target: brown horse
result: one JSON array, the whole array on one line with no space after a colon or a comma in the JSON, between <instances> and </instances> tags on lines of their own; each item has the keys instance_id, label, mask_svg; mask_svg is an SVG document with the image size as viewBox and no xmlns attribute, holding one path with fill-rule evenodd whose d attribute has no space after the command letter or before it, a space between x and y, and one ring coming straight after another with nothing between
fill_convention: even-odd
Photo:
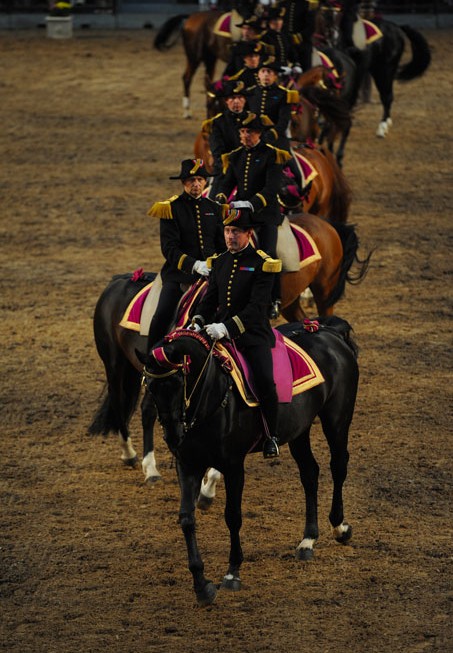
<instances>
[{"instance_id":1,"label":"brown horse","mask_svg":"<svg viewBox=\"0 0 453 653\"><path fill-rule=\"evenodd\" d=\"M222 11L203 11L192 14L185 19L182 29L182 38L186 59L186 64L183 76L183 86L184 90L183 103L183 118L191 118L190 99L190 91L192 80L200 65L203 64L205 69L205 82L210 85L214 81L216 65L218 60L228 61L231 38L214 33L214 28L218 20L222 15Z\"/></svg>"},{"instance_id":2,"label":"brown horse","mask_svg":"<svg viewBox=\"0 0 453 653\"><path fill-rule=\"evenodd\" d=\"M344 292L346 283L356 284L362 281L368 269L371 253L362 261L358 257L359 242L354 226L340 223L331 224L318 216L306 213L289 214L290 222L306 230L316 244L321 255L321 259L311 263L296 272L285 272L281 274L281 293L282 299L281 312L284 318L289 322L302 320L306 316L300 301L300 296L307 287L311 289L316 306L318 315L323 316L333 315L335 303L340 299ZM358 266L355 275L351 274L351 268L354 263Z\"/></svg>"}]
</instances>

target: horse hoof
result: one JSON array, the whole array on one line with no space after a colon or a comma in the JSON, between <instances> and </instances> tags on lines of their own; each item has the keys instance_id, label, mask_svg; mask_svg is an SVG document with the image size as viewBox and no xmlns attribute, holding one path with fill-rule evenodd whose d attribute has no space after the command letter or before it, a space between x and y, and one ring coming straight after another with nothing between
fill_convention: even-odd
<instances>
[{"instance_id":1,"label":"horse hoof","mask_svg":"<svg viewBox=\"0 0 453 653\"><path fill-rule=\"evenodd\" d=\"M307 548L301 548L296 551L296 559L297 559L301 561L308 561L313 559L314 557L314 553L313 549Z\"/></svg>"},{"instance_id":2,"label":"horse hoof","mask_svg":"<svg viewBox=\"0 0 453 653\"><path fill-rule=\"evenodd\" d=\"M197 506L200 510L204 511L208 511L212 505L213 502L213 498L210 498L200 493L200 494L197 501Z\"/></svg>"},{"instance_id":3,"label":"horse hoof","mask_svg":"<svg viewBox=\"0 0 453 653\"><path fill-rule=\"evenodd\" d=\"M335 538L338 543L345 544L351 540L352 536L352 527L348 524L343 525L346 526L346 530L339 536L335 537Z\"/></svg>"},{"instance_id":4,"label":"horse hoof","mask_svg":"<svg viewBox=\"0 0 453 653\"><path fill-rule=\"evenodd\" d=\"M212 604L215 600L217 593L217 587L212 582L208 581L203 590L196 592L197 602L200 607L204 607Z\"/></svg>"},{"instance_id":5,"label":"horse hoof","mask_svg":"<svg viewBox=\"0 0 453 653\"><path fill-rule=\"evenodd\" d=\"M145 479L145 484L149 486L151 486L155 484L157 482L162 480L162 477L159 475L151 475Z\"/></svg>"},{"instance_id":6,"label":"horse hoof","mask_svg":"<svg viewBox=\"0 0 453 653\"><path fill-rule=\"evenodd\" d=\"M127 467L135 468L139 462L138 457L139 456L135 456L135 457L127 459L122 459L123 464Z\"/></svg>"},{"instance_id":7,"label":"horse hoof","mask_svg":"<svg viewBox=\"0 0 453 653\"><path fill-rule=\"evenodd\" d=\"M241 582L240 578L230 574L225 575L221 584L221 589L226 589L232 591L237 591L241 590Z\"/></svg>"}]
</instances>

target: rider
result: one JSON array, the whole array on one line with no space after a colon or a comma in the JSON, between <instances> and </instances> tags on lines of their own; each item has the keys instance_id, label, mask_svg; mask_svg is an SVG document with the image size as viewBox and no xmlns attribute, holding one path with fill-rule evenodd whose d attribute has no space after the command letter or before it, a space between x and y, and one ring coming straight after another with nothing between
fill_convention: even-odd
<instances>
[{"instance_id":1,"label":"rider","mask_svg":"<svg viewBox=\"0 0 453 653\"><path fill-rule=\"evenodd\" d=\"M355 48L353 41L353 27L358 15L359 10L360 0L341 0L340 4L342 13L340 20L341 41L341 45L344 49Z\"/></svg>"},{"instance_id":2,"label":"rider","mask_svg":"<svg viewBox=\"0 0 453 653\"><path fill-rule=\"evenodd\" d=\"M172 323L179 300L188 287L201 277L207 277L210 271L205 260L215 253L221 252L226 248L223 235L222 206L202 196L209 174L202 159L188 159L182 161L180 174L169 178L182 180L183 194L173 196L168 200L155 203L148 211L148 215L160 219L160 237L161 249L165 262L161 270L162 288L156 310L151 322L148 338L148 351L167 333Z\"/></svg>"},{"instance_id":3,"label":"rider","mask_svg":"<svg viewBox=\"0 0 453 653\"><path fill-rule=\"evenodd\" d=\"M273 362L271 350L275 343L275 337L267 317L268 308L270 304L274 273L281 271L281 261L270 257L264 252L254 248L250 242L253 231L252 215L249 209L230 209L224 221L224 232L227 251L213 258L212 269L206 294L199 306L192 322L194 331L204 327L208 335L215 340L226 338L233 340L237 348L245 357L252 371L256 394L259 401L264 420L266 437L263 446L263 454L265 458L273 458L279 456L277 429L278 401L273 372Z\"/></svg>"},{"instance_id":4,"label":"rider","mask_svg":"<svg viewBox=\"0 0 453 653\"><path fill-rule=\"evenodd\" d=\"M223 112L218 114L212 118L204 121L202 124L202 131L208 135L209 143L214 163L213 168L213 173L214 179L210 193L210 197L215 197L221 180L222 170L222 155L235 149L240 146L239 127L247 115L246 107L248 91L246 89L243 82L225 81L216 93L217 98L223 98L226 106Z\"/></svg>"},{"instance_id":5,"label":"rider","mask_svg":"<svg viewBox=\"0 0 453 653\"><path fill-rule=\"evenodd\" d=\"M298 91L290 90L278 84L281 67L279 63L270 58L260 63L258 71L259 84L250 89L250 95L248 99L249 109L254 113L267 116L274 125L266 135L265 140L275 146L289 151L290 146L287 133L291 117L292 105L299 103L300 99Z\"/></svg>"},{"instance_id":6,"label":"rider","mask_svg":"<svg viewBox=\"0 0 453 653\"><path fill-rule=\"evenodd\" d=\"M283 180L283 166L292 158L290 153L267 144L263 141L263 134L270 120L250 112L242 122L239 131L241 143L240 147L222 156L223 170L224 176L219 185L219 192L214 198L225 205L236 187L236 197L229 205L234 208L248 208L252 210L254 227L258 234L259 244L271 257L276 258L278 227L283 220L277 196ZM280 299L279 279L277 274L274 284L270 317L274 318L278 316Z\"/></svg>"}]
</instances>

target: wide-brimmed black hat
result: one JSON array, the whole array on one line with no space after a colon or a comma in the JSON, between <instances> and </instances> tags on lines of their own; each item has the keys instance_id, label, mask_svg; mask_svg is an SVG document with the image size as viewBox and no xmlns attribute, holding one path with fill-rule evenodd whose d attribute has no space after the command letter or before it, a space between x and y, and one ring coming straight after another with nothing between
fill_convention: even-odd
<instances>
[{"instance_id":1,"label":"wide-brimmed black hat","mask_svg":"<svg viewBox=\"0 0 453 653\"><path fill-rule=\"evenodd\" d=\"M258 65L258 70L262 68L267 68L279 73L281 72L281 64L274 59L276 58L271 56L264 60L260 60L259 64Z\"/></svg>"},{"instance_id":2,"label":"wide-brimmed black hat","mask_svg":"<svg viewBox=\"0 0 453 653\"><path fill-rule=\"evenodd\" d=\"M242 120L240 124L240 128L247 128L253 131L258 131L262 132L274 126L274 124L267 115L258 115L254 113L249 112L246 117Z\"/></svg>"},{"instance_id":3,"label":"wide-brimmed black hat","mask_svg":"<svg viewBox=\"0 0 453 653\"><path fill-rule=\"evenodd\" d=\"M263 46L259 43L255 41L239 41L235 46L234 53L240 56L244 57L248 55L263 55Z\"/></svg>"},{"instance_id":4,"label":"wide-brimmed black hat","mask_svg":"<svg viewBox=\"0 0 453 653\"><path fill-rule=\"evenodd\" d=\"M270 20L279 18L283 19L287 10L283 7L271 7L268 12L266 19L268 23Z\"/></svg>"},{"instance_id":5,"label":"wide-brimmed black hat","mask_svg":"<svg viewBox=\"0 0 453 653\"><path fill-rule=\"evenodd\" d=\"M245 19L240 23L239 24L235 24L235 26L240 28L241 27L247 26L258 31L262 30L261 21L261 20L258 16L254 15L250 17Z\"/></svg>"},{"instance_id":6,"label":"wide-brimmed black hat","mask_svg":"<svg viewBox=\"0 0 453 653\"><path fill-rule=\"evenodd\" d=\"M218 98L224 98L240 96L248 97L251 93L249 89L245 85L243 81L226 80L222 82L222 83L215 92L215 96Z\"/></svg>"},{"instance_id":7,"label":"wide-brimmed black hat","mask_svg":"<svg viewBox=\"0 0 453 653\"><path fill-rule=\"evenodd\" d=\"M206 179L213 175L208 172L204 163L203 159L186 159L181 162L181 170L179 176L170 176L169 179L179 179L183 180L193 176L198 176L203 177Z\"/></svg>"},{"instance_id":8,"label":"wide-brimmed black hat","mask_svg":"<svg viewBox=\"0 0 453 653\"><path fill-rule=\"evenodd\" d=\"M253 228L252 215L252 211L247 208L242 208L238 209L234 208L228 208L226 215L223 221L224 226L236 227L244 231Z\"/></svg>"}]
</instances>

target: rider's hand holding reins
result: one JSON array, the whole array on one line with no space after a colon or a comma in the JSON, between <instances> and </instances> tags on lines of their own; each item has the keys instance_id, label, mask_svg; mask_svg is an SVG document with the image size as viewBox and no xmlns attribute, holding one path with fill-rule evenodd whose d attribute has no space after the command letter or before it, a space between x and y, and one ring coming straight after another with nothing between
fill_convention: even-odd
<instances>
[{"instance_id":1,"label":"rider's hand holding reins","mask_svg":"<svg viewBox=\"0 0 453 653\"><path fill-rule=\"evenodd\" d=\"M229 334L225 324L221 323L214 323L206 325L206 332L211 338L215 340L219 340L225 337L229 339Z\"/></svg>"}]
</instances>

